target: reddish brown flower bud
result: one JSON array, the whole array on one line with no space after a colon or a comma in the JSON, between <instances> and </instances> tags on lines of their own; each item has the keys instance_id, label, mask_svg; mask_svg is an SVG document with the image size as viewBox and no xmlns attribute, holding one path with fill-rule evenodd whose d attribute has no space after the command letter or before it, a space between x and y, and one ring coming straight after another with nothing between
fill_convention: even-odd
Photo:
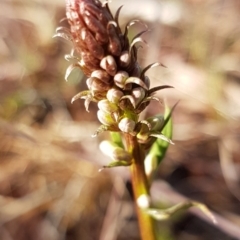
<instances>
[{"instance_id":1,"label":"reddish brown flower bud","mask_svg":"<svg viewBox=\"0 0 240 240\"><path fill-rule=\"evenodd\" d=\"M118 103L121 98L122 98L124 93L121 91L115 88L111 88L107 93L107 95L106 96L109 101L114 103Z\"/></svg>"},{"instance_id":2,"label":"reddish brown flower bud","mask_svg":"<svg viewBox=\"0 0 240 240\"><path fill-rule=\"evenodd\" d=\"M128 51L123 51L125 52L122 52L120 56L119 61L120 66L125 67L126 67L130 64L131 58L131 57Z\"/></svg>"},{"instance_id":3,"label":"reddish brown flower bud","mask_svg":"<svg viewBox=\"0 0 240 240\"><path fill-rule=\"evenodd\" d=\"M87 48L86 52L88 49L90 53L95 57L99 59L102 59L104 56L104 50L102 46L98 43L91 33L91 32L88 31L87 28L83 28L79 31L81 31L80 35L80 39L78 40L82 40L82 41L85 45Z\"/></svg>"},{"instance_id":4,"label":"reddish brown flower bud","mask_svg":"<svg viewBox=\"0 0 240 240\"><path fill-rule=\"evenodd\" d=\"M106 72L112 76L114 76L116 74L117 70L117 65L115 59L114 60L113 56L109 55L105 57L101 60L100 65L102 69L106 70Z\"/></svg>"},{"instance_id":5,"label":"reddish brown flower bud","mask_svg":"<svg viewBox=\"0 0 240 240\"><path fill-rule=\"evenodd\" d=\"M115 56L119 56L121 53L121 44L119 36L117 35L116 28L117 26L115 22L109 22L108 26L107 27L109 38L109 44L108 48L109 52Z\"/></svg>"},{"instance_id":6,"label":"reddish brown flower bud","mask_svg":"<svg viewBox=\"0 0 240 240\"><path fill-rule=\"evenodd\" d=\"M104 82L97 78L93 77L87 79L87 84L89 88L93 93L94 96L94 92L104 92L108 91L111 87L111 84L110 84L106 82Z\"/></svg>"},{"instance_id":7,"label":"reddish brown flower bud","mask_svg":"<svg viewBox=\"0 0 240 240\"><path fill-rule=\"evenodd\" d=\"M105 6L102 6L101 2L97 0L66 0L66 15L70 25L70 30L71 32L75 50L80 54L81 59L81 63L82 69L87 76L93 71L99 68L99 62L97 67L96 62L95 58L101 60L104 56L110 43L108 38L112 39L110 35L108 35L108 31L107 27L109 22L113 20L111 14ZM93 59L94 63L91 63L91 59Z\"/></svg>"},{"instance_id":8,"label":"reddish brown flower bud","mask_svg":"<svg viewBox=\"0 0 240 240\"><path fill-rule=\"evenodd\" d=\"M111 84L111 78L110 76L106 71L102 70L96 70L92 72L91 77L93 77L97 78L105 83Z\"/></svg>"},{"instance_id":9,"label":"reddish brown flower bud","mask_svg":"<svg viewBox=\"0 0 240 240\"><path fill-rule=\"evenodd\" d=\"M138 34L129 42L127 35L130 26L140 21L135 20L128 23L123 34L119 26L118 19L121 7L117 11L114 18L109 9L108 3L102 3L98 0L66 0L66 14L70 27L70 31L66 28L58 28L55 36L59 36L64 38L73 42L73 54L67 55L67 59L72 59L76 61L67 68L66 79L75 67L80 67L88 78L86 82L89 90L78 93L73 99L73 101L79 98L85 99L85 106L87 111L91 101L98 102L99 109L98 114L99 121L104 125L103 129L126 132L132 134L136 134L136 127L138 123L138 114L148 105L151 100L156 100L156 97L152 96L154 92L170 86L157 87L149 90L150 83L148 77L144 75L148 69L161 64L155 63L151 64L145 68L140 68L137 61L137 49L134 44L145 41L140 36L148 30L146 29Z\"/></svg>"}]
</instances>

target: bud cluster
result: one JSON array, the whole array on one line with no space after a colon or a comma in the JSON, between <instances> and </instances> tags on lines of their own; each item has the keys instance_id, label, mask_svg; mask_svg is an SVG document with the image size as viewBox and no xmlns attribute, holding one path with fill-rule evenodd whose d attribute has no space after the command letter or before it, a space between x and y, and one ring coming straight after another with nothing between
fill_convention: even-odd
<instances>
[{"instance_id":1,"label":"bud cluster","mask_svg":"<svg viewBox=\"0 0 240 240\"><path fill-rule=\"evenodd\" d=\"M107 2L102 3L98 0L66 0L66 15L71 29L61 28L57 29L56 36L60 36L72 41L73 45L73 51L71 55L66 55L67 59L74 59L75 63L70 65L67 70L66 77L67 79L73 68L77 67L81 68L85 75L88 77L86 81L88 90L79 93L73 97L72 102L80 98L85 99L85 105L87 112L89 107L90 102L97 102L99 109L97 115L99 120L103 125L102 129L113 131L121 131L136 135L140 129L138 119L139 113L144 110L151 100L159 100L152 95L158 90L171 87L167 85L149 89L150 86L149 79L144 73L150 68L159 65L158 63L152 64L141 70L137 61L137 49L135 45L138 41L143 41L140 36L147 31L147 29L137 34L129 43L128 36L128 31L130 26L140 21L137 20L132 21L126 25L124 33L120 29L118 21L121 6L117 11L114 17L110 11Z\"/></svg>"}]
</instances>

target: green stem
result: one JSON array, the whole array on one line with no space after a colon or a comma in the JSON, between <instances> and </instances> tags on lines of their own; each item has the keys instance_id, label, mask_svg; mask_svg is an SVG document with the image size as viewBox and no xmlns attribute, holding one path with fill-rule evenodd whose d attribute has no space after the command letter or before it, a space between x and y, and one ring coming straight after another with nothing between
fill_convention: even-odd
<instances>
[{"instance_id":1,"label":"green stem","mask_svg":"<svg viewBox=\"0 0 240 240\"><path fill-rule=\"evenodd\" d=\"M141 195L145 195L149 196L149 185L145 172L144 166L144 162L145 154L141 147L137 141L136 137L132 136L129 134L125 134L125 138L128 151L132 154L133 159L132 160L132 164L130 168L131 174L132 184L135 200L136 207L138 218L140 232L142 240L156 240L155 234L154 223L153 219L147 214L137 206L136 201Z\"/></svg>"}]
</instances>

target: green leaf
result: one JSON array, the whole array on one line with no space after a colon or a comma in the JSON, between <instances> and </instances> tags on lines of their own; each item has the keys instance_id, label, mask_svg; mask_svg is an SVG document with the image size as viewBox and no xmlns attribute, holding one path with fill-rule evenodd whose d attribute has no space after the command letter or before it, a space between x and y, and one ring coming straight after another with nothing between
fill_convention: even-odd
<instances>
[{"instance_id":1,"label":"green leaf","mask_svg":"<svg viewBox=\"0 0 240 240\"><path fill-rule=\"evenodd\" d=\"M144 209L142 208L144 211L155 219L158 220L165 220L169 218L179 211L188 209L192 207L196 207L201 210L204 214L212 220L214 224L216 224L216 220L214 216L211 212L207 207L207 206L201 203L194 201L185 201L187 202L180 203L175 205L171 207L166 209L150 208L146 208Z\"/></svg>"},{"instance_id":2,"label":"green leaf","mask_svg":"<svg viewBox=\"0 0 240 240\"><path fill-rule=\"evenodd\" d=\"M120 161L113 161L108 164L109 165L102 166L104 167L98 170L101 171L106 168L110 168L124 166L124 167L129 166L133 163L128 161L123 161L124 160Z\"/></svg>"},{"instance_id":3,"label":"green leaf","mask_svg":"<svg viewBox=\"0 0 240 240\"><path fill-rule=\"evenodd\" d=\"M161 132L164 137L160 138L157 139L153 144L145 160L145 166L146 172L149 178L150 178L152 174L157 168L159 164L160 164L164 157L168 148L169 144L173 142L169 141L166 141L166 139L171 139L172 137L172 131L173 127L172 120L172 113L175 108L177 104L177 103L173 106L172 110L166 106L165 108L164 121L159 127L160 128L155 131Z\"/></svg>"},{"instance_id":4,"label":"green leaf","mask_svg":"<svg viewBox=\"0 0 240 240\"><path fill-rule=\"evenodd\" d=\"M119 147L124 148L123 142L122 141L122 137L120 133L116 132L110 132L111 138L113 143L117 145Z\"/></svg>"}]
</instances>

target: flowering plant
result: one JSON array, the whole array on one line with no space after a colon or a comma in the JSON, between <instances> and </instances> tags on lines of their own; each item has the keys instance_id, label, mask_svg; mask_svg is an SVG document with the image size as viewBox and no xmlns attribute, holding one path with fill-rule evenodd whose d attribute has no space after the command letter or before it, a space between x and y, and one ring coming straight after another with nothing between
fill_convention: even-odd
<instances>
[{"instance_id":1,"label":"flowering plant","mask_svg":"<svg viewBox=\"0 0 240 240\"><path fill-rule=\"evenodd\" d=\"M144 120L139 121L139 115L149 104L152 100L160 101L154 94L158 91L172 86L166 85L150 88L150 81L146 74L147 70L153 67L164 65L158 63L154 63L149 65L144 68L140 67L137 56L138 52L137 43L145 41L141 38L143 33L148 32L146 25L137 20L130 21L126 26L123 33L119 26L119 15L122 8L121 6L113 17L107 2L102 3L98 0L66 0L66 15L70 28L59 27L55 36L59 36L71 41L73 45L73 49L70 55L66 55L66 59L75 61L67 68L65 79L67 80L71 72L75 67L80 68L87 77L86 81L88 89L79 93L72 98L72 102L78 99L85 99L85 109L89 112L89 103L96 102L99 108L97 115L101 125L94 135L95 136L104 131L108 131L112 132L112 141L104 141L100 147L114 160L104 167L130 166L131 176L142 239L146 239L151 240L156 239L153 221L153 218L158 219L165 219L177 210L187 206L197 205L203 209L203 206L194 202L178 205L170 209L164 210L152 209L149 191L151 183L151 178L152 174L162 160L171 140L172 132L172 126L171 115L175 105L171 111L167 107L164 115L157 115ZM136 35L130 42L128 38L128 32L131 25L141 23L146 28Z\"/></svg>"}]
</instances>

